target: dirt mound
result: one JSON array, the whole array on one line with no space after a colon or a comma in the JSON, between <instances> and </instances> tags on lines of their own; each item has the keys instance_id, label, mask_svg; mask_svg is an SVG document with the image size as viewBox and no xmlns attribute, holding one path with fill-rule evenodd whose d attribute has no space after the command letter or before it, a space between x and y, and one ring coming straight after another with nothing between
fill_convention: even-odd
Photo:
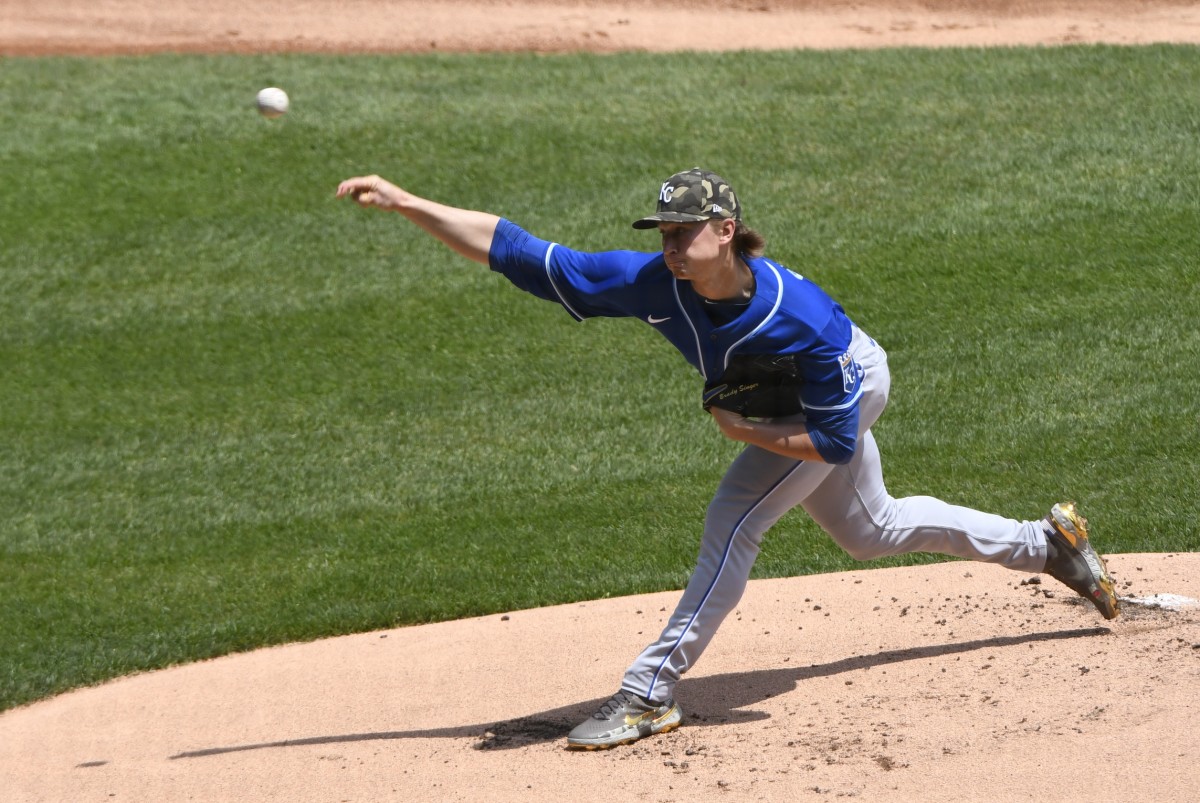
<instances>
[{"instance_id":1,"label":"dirt mound","mask_svg":"<svg viewBox=\"0 0 1200 803\"><path fill-rule=\"evenodd\" d=\"M1190 735L1200 695L1200 555L1116 555L1108 561L1125 601L1122 617L1110 623L1054 581L965 562L754 582L697 667L677 686L685 727L608 752L566 751L564 735L614 690L628 661L658 632L678 597L674 592L583 603L290 645L118 680L0 715L0 783L13 801L320 800L706 800L724 791L734 800L860 799L898 801L1055 800L1193 801L1200 798L1200 749Z\"/></svg>"}]
</instances>

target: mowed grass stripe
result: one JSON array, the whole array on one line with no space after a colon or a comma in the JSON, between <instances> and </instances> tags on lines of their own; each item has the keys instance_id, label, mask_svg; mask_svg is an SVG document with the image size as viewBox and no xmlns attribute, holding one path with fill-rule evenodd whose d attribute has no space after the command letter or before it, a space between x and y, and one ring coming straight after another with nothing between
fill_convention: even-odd
<instances>
[{"instance_id":1,"label":"mowed grass stripe","mask_svg":"<svg viewBox=\"0 0 1200 803\"><path fill-rule=\"evenodd\" d=\"M377 171L432 198L504 214L541 236L584 248L655 248L655 236L629 229L669 173L701 163L733 179L772 256L823 285L889 350L894 377L891 407L877 427L893 494L927 494L1016 517L1038 517L1057 499L1077 497L1109 553L1200 549L1196 470L1200 161L1200 50L1168 46L591 56L183 57L0 60L0 73L0 607L0 709L125 673L290 640L684 585L691 568L706 503L735 449L698 409L700 379L648 328L627 320L575 323L559 308L524 295L390 217L332 200L339 179ZM791 514L766 539L755 577L843 570L855 565L800 513ZM253 112L254 93L268 84L287 88L294 110L273 123ZM917 554L872 565L934 561Z\"/></svg>"}]
</instances>

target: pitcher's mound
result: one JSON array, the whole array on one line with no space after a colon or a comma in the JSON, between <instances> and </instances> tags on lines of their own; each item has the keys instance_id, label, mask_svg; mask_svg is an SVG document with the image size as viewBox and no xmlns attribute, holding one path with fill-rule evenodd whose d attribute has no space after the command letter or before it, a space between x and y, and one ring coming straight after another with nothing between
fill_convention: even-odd
<instances>
[{"instance_id":1,"label":"pitcher's mound","mask_svg":"<svg viewBox=\"0 0 1200 803\"><path fill-rule=\"evenodd\" d=\"M1200 555L1113 555L1108 560L1124 601L1123 615L1112 623L1054 581L966 562L752 582L739 610L726 621L702 661L677 687L685 727L611 751L588 753L565 750L564 735L618 687L624 667L660 630L679 592L605 600L290 645L118 680L0 715L0 781L6 801L383 801L450 800L657 801L830 799L844 797L878 801L1053 800L1200 801L1200 749L1194 736L1200 684Z\"/></svg>"}]
</instances>

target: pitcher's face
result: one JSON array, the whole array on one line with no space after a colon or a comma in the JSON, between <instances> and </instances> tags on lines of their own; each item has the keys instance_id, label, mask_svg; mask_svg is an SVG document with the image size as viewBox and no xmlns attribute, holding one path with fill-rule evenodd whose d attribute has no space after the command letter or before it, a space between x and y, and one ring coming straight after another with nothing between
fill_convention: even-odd
<instances>
[{"instance_id":1,"label":"pitcher's face","mask_svg":"<svg viewBox=\"0 0 1200 803\"><path fill-rule=\"evenodd\" d=\"M721 266L722 247L732 240L732 234L736 227L733 221L721 220L679 223L673 222L659 222L658 227L662 241L662 249L667 266L675 277L684 280L704 279L714 270Z\"/></svg>"}]
</instances>

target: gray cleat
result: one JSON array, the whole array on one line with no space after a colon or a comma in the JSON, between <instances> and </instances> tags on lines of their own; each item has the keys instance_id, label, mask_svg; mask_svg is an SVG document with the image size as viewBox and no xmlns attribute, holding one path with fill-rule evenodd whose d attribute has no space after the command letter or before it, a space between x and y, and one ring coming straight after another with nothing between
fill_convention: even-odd
<instances>
[{"instance_id":1,"label":"gray cleat","mask_svg":"<svg viewBox=\"0 0 1200 803\"><path fill-rule=\"evenodd\" d=\"M647 736L672 730L680 725L682 717L681 709L672 699L662 703L649 702L631 692L622 689L602 705L597 712L573 729L568 736L568 747L574 749L597 750L630 743Z\"/></svg>"},{"instance_id":2,"label":"gray cleat","mask_svg":"<svg viewBox=\"0 0 1200 803\"><path fill-rule=\"evenodd\" d=\"M1111 620L1119 615L1119 603L1112 579L1103 560L1088 542L1087 521L1076 510L1074 503L1064 502L1053 506L1047 521L1050 526L1048 533L1048 559L1044 571L1062 582L1081 596L1091 600L1105 619Z\"/></svg>"}]
</instances>

